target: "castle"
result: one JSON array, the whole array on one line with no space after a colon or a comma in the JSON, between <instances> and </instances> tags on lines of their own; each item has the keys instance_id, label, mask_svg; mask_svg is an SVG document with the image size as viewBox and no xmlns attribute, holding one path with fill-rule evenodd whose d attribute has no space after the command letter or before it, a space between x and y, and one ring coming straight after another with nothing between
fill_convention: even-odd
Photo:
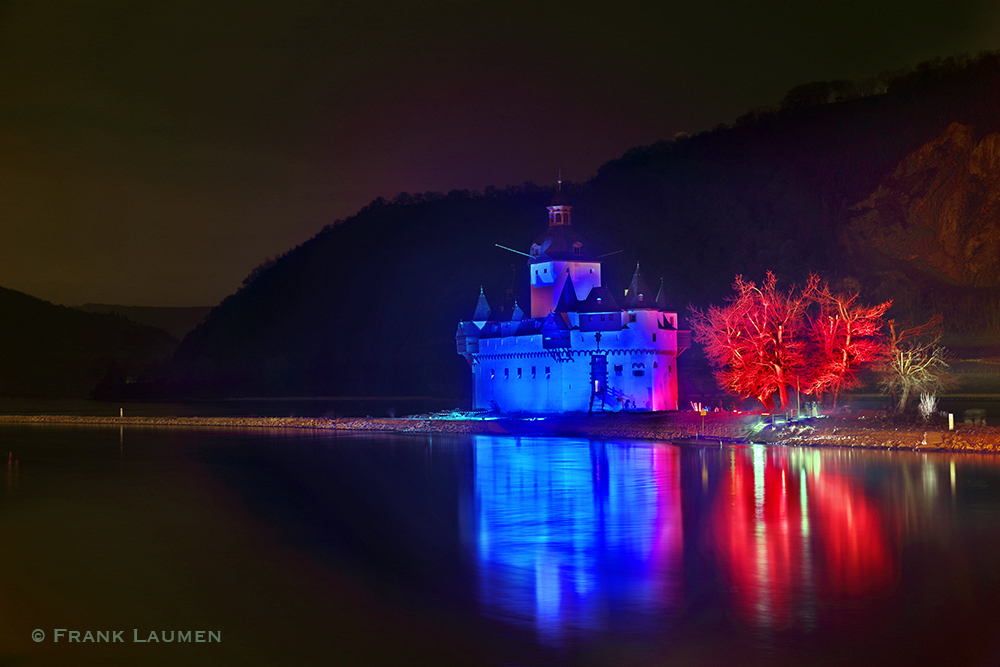
<instances>
[{"instance_id":1,"label":"castle","mask_svg":"<svg viewBox=\"0 0 1000 667\"><path fill-rule=\"evenodd\" d=\"M571 209L561 192L557 192L549 207L549 228L534 241L527 256L530 275L530 318L516 304L508 317L491 319L491 310L482 290L472 320L459 322L456 337L458 351L473 368L473 408L541 414L599 410L675 411L678 407L677 356L690 345L688 331L679 331L677 314L668 309L662 283L655 299L637 267L620 306L601 278L601 260L571 226Z\"/></svg>"}]
</instances>

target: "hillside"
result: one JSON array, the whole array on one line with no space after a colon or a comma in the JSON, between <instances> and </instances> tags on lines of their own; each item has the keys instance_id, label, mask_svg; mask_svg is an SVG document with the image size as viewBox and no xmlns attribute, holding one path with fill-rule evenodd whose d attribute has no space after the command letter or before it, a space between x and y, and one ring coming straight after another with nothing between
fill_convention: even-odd
<instances>
[{"instance_id":1,"label":"hillside","mask_svg":"<svg viewBox=\"0 0 1000 667\"><path fill-rule=\"evenodd\" d=\"M163 307L141 306L127 306L97 303L88 303L75 308L91 313L114 314L122 315L138 324L163 330L179 340L201 323L210 311L212 307Z\"/></svg>"},{"instance_id":2,"label":"hillside","mask_svg":"<svg viewBox=\"0 0 1000 667\"><path fill-rule=\"evenodd\" d=\"M755 111L733 125L632 150L603 166L590 182L564 188L574 208L574 226L604 252L624 251L605 260L605 283L620 293L638 260L652 283L662 275L675 307L683 316L689 303L701 305L724 298L737 272L756 279L770 269L788 283L815 271L838 286L859 288L867 299L895 298L895 317L919 319L941 309L951 330L981 336L997 333L1000 262L991 231L980 238L975 281L955 281L946 271L921 269L944 259L918 259L929 224L951 240L997 225L997 162L989 158L993 133L1000 132L1000 55L991 52L971 60L951 59L925 64L864 87L820 82L792 90L780 109ZM453 347L456 322L472 314L481 284L494 307L512 298L527 302L527 274L524 258L493 247L497 243L523 251L544 228L551 191L527 184L483 193L401 195L391 202L379 200L254 272L239 291L225 300L180 345L171 371L175 391L218 395L467 395L468 373ZM925 203L910 205L913 193L936 191ZM955 165L955 176L933 181L947 163ZM953 266L965 261L964 255L951 253ZM964 222L948 227L948 215Z\"/></svg>"},{"instance_id":3,"label":"hillside","mask_svg":"<svg viewBox=\"0 0 1000 667\"><path fill-rule=\"evenodd\" d=\"M58 306L17 291L0 288L0 311L4 315L0 322L0 397L90 397L112 385L144 383L162 375L178 341L164 331L138 325L120 316L87 313L71 308Z\"/></svg>"}]
</instances>

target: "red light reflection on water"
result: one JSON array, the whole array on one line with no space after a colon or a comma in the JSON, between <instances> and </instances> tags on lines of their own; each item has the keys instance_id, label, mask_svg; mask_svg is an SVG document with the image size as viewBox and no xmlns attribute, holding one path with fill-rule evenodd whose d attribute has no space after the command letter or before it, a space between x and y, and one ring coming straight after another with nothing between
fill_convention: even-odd
<instances>
[{"instance_id":1,"label":"red light reflection on water","mask_svg":"<svg viewBox=\"0 0 1000 667\"><path fill-rule=\"evenodd\" d=\"M834 473L816 474L813 495L825 562L823 582L832 596L866 596L884 589L896 579L896 565L888 539L888 535L877 504L866 498L857 485L852 485L851 480Z\"/></svg>"},{"instance_id":2,"label":"red light reflection on water","mask_svg":"<svg viewBox=\"0 0 1000 667\"><path fill-rule=\"evenodd\" d=\"M711 529L723 574L729 581L734 608L745 620L774 627L814 624L816 610L822 605L838 599L867 596L883 591L896 580L896 565L885 526L876 503L865 495L863 487L853 479L811 465L812 458L802 457L797 466L778 450L756 446L730 452L730 466L722 466L722 475L711 521Z\"/></svg>"}]
</instances>

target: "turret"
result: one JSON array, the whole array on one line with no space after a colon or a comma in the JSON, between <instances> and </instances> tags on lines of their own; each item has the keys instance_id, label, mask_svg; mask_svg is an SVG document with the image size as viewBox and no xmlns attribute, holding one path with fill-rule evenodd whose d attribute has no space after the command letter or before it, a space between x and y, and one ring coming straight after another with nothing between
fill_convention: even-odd
<instances>
[{"instance_id":1,"label":"turret","mask_svg":"<svg viewBox=\"0 0 1000 667\"><path fill-rule=\"evenodd\" d=\"M548 229L534 241L530 249L528 262L531 281L531 318L542 318L554 311L568 278L572 278L572 284L577 300L584 301L592 289L601 285L601 264L584 240L571 226L571 207L560 189L548 207L549 221Z\"/></svg>"},{"instance_id":2,"label":"turret","mask_svg":"<svg viewBox=\"0 0 1000 667\"><path fill-rule=\"evenodd\" d=\"M625 292L624 308L628 310L639 309L653 309L657 308L657 303L652 293L647 284L640 274L639 264L637 263L634 274L629 286Z\"/></svg>"},{"instance_id":3,"label":"turret","mask_svg":"<svg viewBox=\"0 0 1000 667\"><path fill-rule=\"evenodd\" d=\"M481 290L474 315L473 314L472 322L481 330L488 320L491 313L491 310L485 296L482 287Z\"/></svg>"}]
</instances>

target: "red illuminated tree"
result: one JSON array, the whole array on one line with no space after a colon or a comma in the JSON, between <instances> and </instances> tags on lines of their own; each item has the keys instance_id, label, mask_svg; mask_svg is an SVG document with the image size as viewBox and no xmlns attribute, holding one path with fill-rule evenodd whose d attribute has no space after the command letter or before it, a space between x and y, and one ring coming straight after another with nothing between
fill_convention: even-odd
<instances>
[{"instance_id":1,"label":"red illuminated tree","mask_svg":"<svg viewBox=\"0 0 1000 667\"><path fill-rule=\"evenodd\" d=\"M756 397L769 412L775 408L774 395L778 394L781 406L787 406L789 384L805 372L808 343L806 312L818 287L818 278L811 276L805 287L800 290L794 288L787 294L776 289L775 275L769 271L761 287L737 275L734 287L736 293L725 306L710 306L707 311L692 309L691 326L695 340L701 344L710 362L715 368L714 374L720 387L732 393L747 397Z\"/></svg>"},{"instance_id":2,"label":"red illuminated tree","mask_svg":"<svg viewBox=\"0 0 1000 667\"><path fill-rule=\"evenodd\" d=\"M811 346L803 389L807 394L822 395L832 392L834 407L841 391L861 384L857 372L863 367L886 357L882 332L884 315L893 302L889 301L873 306L857 304L858 294L834 294L824 282L811 294L816 306L809 311L809 330Z\"/></svg>"},{"instance_id":3,"label":"red illuminated tree","mask_svg":"<svg viewBox=\"0 0 1000 667\"><path fill-rule=\"evenodd\" d=\"M725 306L710 306L707 311L692 309L691 327L696 341L703 346L720 388L745 397L756 397L768 411L774 410L776 393L783 408L788 408L788 387L793 386L809 394L833 394L835 403L839 392L858 384L858 372L863 366L886 356L881 332L883 317L891 302L868 306L857 304L858 294L835 294L813 274L804 287L783 292L777 289L775 276L770 271L760 287L738 275L734 284L735 293Z\"/></svg>"}]
</instances>

